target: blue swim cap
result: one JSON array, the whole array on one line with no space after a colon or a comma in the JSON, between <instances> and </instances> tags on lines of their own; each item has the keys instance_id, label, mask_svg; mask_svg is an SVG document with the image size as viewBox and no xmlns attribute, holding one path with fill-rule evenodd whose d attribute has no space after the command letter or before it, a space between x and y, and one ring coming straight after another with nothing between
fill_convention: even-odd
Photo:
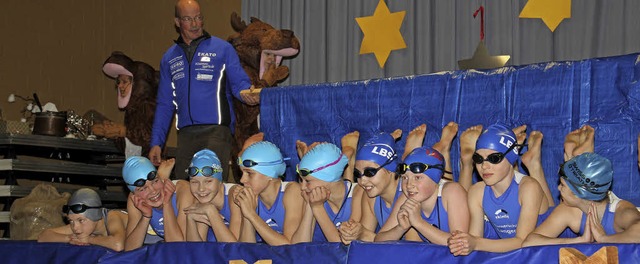
<instances>
[{"instance_id":1,"label":"blue swim cap","mask_svg":"<svg viewBox=\"0 0 640 264\"><path fill-rule=\"evenodd\" d=\"M375 135L368 140L366 142L358 151L356 156L356 160L370 161L379 165L388 164L383 167L392 172L396 170L398 157L395 151L395 139L391 135L387 133L382 132ZM390 158L392 160L389 162Z\"/></svg>"},{"instance_id":2,"label":"blue swim cap","mask_svg":"<svg viewBox=\"0 0 640 264\"><path fill-rule=\"evenodd\" d=\"M272 178L277 178L285 173L286 165L283 157L278 147L272 143L267 141L262 141L251 144L247 149L246 148L239 159L238 166L250 168L262 174Z\"/></svg>"},{"instance_id":3,"label":"blue swim cap","mask_svg":"<svg viewBox=\"0 0 640 264\"><path fill-rule=\"evenodd\" d=\"M513 144L517 144L515 133L505 125L498 123L492 125L485 129L479 137L476 143L476 150L481 149L488 149L503 153L509 149ZM511 151L505 155L510 164L514 164L519 158L518 152L520 147L514 147L512 151Z\"/></svg>"},{"instance_id":4,"label":"blue swim cap","mask_svg":"<svg viewBox=\"0 0 640 264\"><path fill-rule=\"evenodd\" d=\"M304 155L299 164L299 168L302 169L314 170L326 166L326 167L318 171L312 173L311 176L326 182L335 182L340 180L348 160L346 156L342 154L341 150L335 145L331 143L322 143L313 148L305 155ZM336 162L335 164L328 166L327 165Z\"/></svg>"},{"instance_id":5,"label":"blue swim cap","mask_svg":"<svg viewBox=\"0 0 640 264\"><path fill-rule=\"evenodd\" d=\"M607 159L595 153L584 153L567 161L561 168L561 177L563 172L567 185L573 192L579 198L592 201L599 201L605 198L612 184L613 176L613 171L611 162Z\"/></svg>"},{"instance_id":6,"label":"blue swim cap","mask_svg":"<svg viewBox=\"0 0 640 264\"><path fill-rule=\"evenodd\" d=\"M130 156L125 162L122 172L124 180L127 184L127 186L132 193L136 187L132 185L139 179L147 180L147 175L152 171L157 171L155 167L147 158L139 156Z\"/></svg>"},{"instance_id":7,"label":"blue swim cap","mask_svg":"<svg viewBox=\"0 0 640 264\"><path fill-rule=\"evenodd\" d=\"M405 158L404 163L408 165L415 163L421 163L429 165L441 165L443 169L432 168L428 168L424 173L437 184L441 179L444 172L445 163L444 158L441 153L434 149L430 147L422 146L424 147L417 148L410 152Z\"/></svg>"},{"instance_id":8,"label":"blue swim cap","mask_svg":"<svg viewBox=\"0 0 640 264\"><path fill-rule=\"evenodd\" d=\"M196 167L200 169L206 166L210 166L214 169L214 173L210 176L222 182L222 173L223 169L220 161L217 155L212 151L208 149L203 149L194 154L189 167ZM198 171L198 173L194 176L189 177L202 176L202 171Z\"/></svg>"},{"instance_id":9,"label":"blue swim cap","mask_svg":"<svg viewBox=\"0 0 640 264\"><path fill-rule=\"evenodd\" d=\"M67 202L67 206L73 206L71 205L81 204L85 205L89 207L102 207L101 200L99 194L95 191L91 189L87 188L81 188L74 192ZM103 218L102 211L100 208L87 208L83 213L78 213L95 222ZM73 210L69 210L67 214L75 214Z\"/></svg>"}]
</instances>

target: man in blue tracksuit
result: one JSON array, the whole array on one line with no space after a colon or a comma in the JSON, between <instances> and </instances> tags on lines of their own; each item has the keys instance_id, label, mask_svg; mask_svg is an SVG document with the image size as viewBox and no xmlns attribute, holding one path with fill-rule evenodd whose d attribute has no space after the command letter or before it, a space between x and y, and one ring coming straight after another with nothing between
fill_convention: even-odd
<instances>
[{"instance_id":1,"label":"man in blue tracksuit","mask_svg":"<svg viewBox=\"0 0 640 264\"><path fill-rule=\"evenodd\" d=\"M160 81L158 90L156 111L153 126L149 158L156 166L160 165L162 148L166 142L166 138L171 120L175 112L178 132L178 149L176 155L175 174L177 178L187 179L185 171L194 153L204 148L209 148L218 154L222 164L228 164L231 154L232 138L231 129L235 122L231 102L232 95L250 105L259 104L259 93L240 93L240 91L251 87L250 80L241 66L236 52L228 42L210 35L203 30L203 17L200 12L199 4L194 0L179 0L175 7L175 25L179 30L180 36L164 55L160 64ZM224 169L223 179L228 179L228 170Z\"/></svg>"}]
</instances>

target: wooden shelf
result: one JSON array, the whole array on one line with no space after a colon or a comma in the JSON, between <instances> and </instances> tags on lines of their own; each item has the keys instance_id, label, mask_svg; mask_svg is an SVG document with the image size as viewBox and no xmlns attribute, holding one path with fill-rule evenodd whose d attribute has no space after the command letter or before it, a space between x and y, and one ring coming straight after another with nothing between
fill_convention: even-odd
<instances>
[{"instance_id":1,"label":"wooden shelf","mask_svg":"<svg viewBox=\"0 0 640 264\"><path fill-rule=\"evenodd\" d=\"M34 187L27 187L15 185L0 185L0 197L23 197L28 195ZM102 202L126 202L127 197L127 193L123 191L119 192L99 190L94 190L100 195ZM65 192L72 193L81 188L79 187L75 188L57 188L58 192L61 193Z\"/></svg>"},{"instance_id":2,"label":"wooden shelf","mask_svg":"<svg viewBox=\"0 0 640 264\"><path fill-rule=\"evenodd\" d=\"M80 163L66 161L48 160L44 159L34 160L4 159L0 159L0 171L22 171L46 173L53 173L70 174L85 175L89 177L93 176L121 178L122 176L122 165L117 165L111 166Z\"/></svg>"},{"instance_id":3,"label":"wooden shelf","mask_svg":"<svg viewBox=\"0 0 640 264\"><path fill-rule=\"evenodd\" d=\"M0 145L16 145L29 146L46 147L62 149L85 150L95 152L122 154L116 147L113 141L109 140L82 140L78 139L49 136L33 135L20 135L22 134L14 135L2 134L0 137Z\"/></svg>"},{"instance_id":4,"label":"wooden shelf","mask_svg":"<svg viewBox=\"0 0 640 264\"><path fill-rule=\"evenodd\" d=\"M0 223L9 223L10 221L10 212L8 211L0 211Z\"/></svg>"}]
</instances>

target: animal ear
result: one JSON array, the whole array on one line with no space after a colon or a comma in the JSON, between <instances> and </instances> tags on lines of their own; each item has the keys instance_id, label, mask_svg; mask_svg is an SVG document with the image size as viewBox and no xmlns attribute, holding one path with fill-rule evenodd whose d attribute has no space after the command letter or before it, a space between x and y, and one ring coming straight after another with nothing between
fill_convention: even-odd
<instances>
[{"instance_id":1,"label":"animal ear","mask_svg":"<svg viewBox=\"0 0 640 264\"><path fill-rule=\"evenodd\" d=\"M246 29L247 27L246 23L243 21L241 19L237 14L238 13L234 12L231 15L231 25L232 27L235 31L240 33Z\"/></svg>"},{"instance_id":2,"label":"animal ear","mask_svg":"<svg viewBox=\"0 0 640 264\"><path fill-rule=\"evenodd\" d=\"M251 23L258 22L263 22L261 20L255 17L251 17L250 19Z\"/></svg>"}]
</instances>

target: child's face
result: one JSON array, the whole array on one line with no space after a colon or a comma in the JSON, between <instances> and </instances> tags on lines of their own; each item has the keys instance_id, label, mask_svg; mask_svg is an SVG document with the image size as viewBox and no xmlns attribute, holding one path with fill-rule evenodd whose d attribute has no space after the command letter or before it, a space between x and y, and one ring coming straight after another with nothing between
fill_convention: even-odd
<instances>
[{"instance_id":1,"label":"child's face","mask_svg":"<svg viewBox=\"0 0 640 264\"><path fill-rule=\"evenodd\" d=\"M217 194L220 188L220 181L217 179L212 177L198 176L194 176L196 177L191 177L190 182L190 189L193 196L197 199L199 203L208 203L212 201Z\"/></svg>"},{"instance_id":2,"label":"child's face","mask_svg":"<svg viewBox=\"0 0 640 264\"><path fill-rule=\"evenodd\" d=\"M560 180L560 184L558 185L558 189L560 193L563 202L568 205L570 206L574 206L575 205L578 198L575 195L571 189L567 186L567 182L562 178Z\"/></svg>"},{"instance_id":3,"label":"child's face","mask_svg":"<svg viewBox=\"0 0 640 264\"><path fill-rule=\"evenodd\" d=\"M134 194L135 195L146 200L146 203L150 206L156 208L162 206L163 200L163 190L164 184L162 180L158 177L153 180L147 181L143 187L136 187Z\"/></svg>"},{"instance_id":4,"label":"child's face","mask_svg":"<svg viewBox=\"0 0 640 264\"><path fill-rule=\"evenodd\" d=\"M301 177L301 189L306 192L310 192L315 188L319 187L324 186L328 188L327 186L329 183L318 179L312 176L312 175L308 175L310 176Z\"/></svg>"},{"instance_id":5,"label":"child's face","mask_svg":"<svg viewBox=\"0 0 640 264\"><path fill-rule=\"evenodd\" d=\"M72 231L76 236L80 238L87 237L92 234L95 230L97 223L87 218L82 214L69 214L67 217L69 221L70 227Z\"/></svg>"},{"instance_id":6,"label":"child's face","mask_svg":"<svg viewBox=\"0 0 640 264\"><path fill-rule=\"evenodd\" d=\"M405 174L402 175L402 190L404 194L407 198L412 199L418 202L422 202L426 200L432 196L436 192L437 184L433 180L423 173L419 173L417 174L407 170Z\"/></svg>"},{"instance_id":7,"label":"child's face","mask_svg":"<svg viewBox=\"0 0 640 264\"><path fill-rule=\"evenodd\" d=\"M381 195L384 191L389 185L393 176L386 169L382 168L377 171L375 175L371 177L361 176L358 180L358 185L362 187L365 191L368 197L371 198ZM355 169L359 171L362 175L366 168L373 168L375 169L380 167L378 164L370 161L359 161L361 160L355 162Z\"/></svg>"},{"instance_id":8,"label":"child's face","mask_svg":"<svg viewBox=\"0 0 640 264\"><path fill-rule=\"evenodd\" d=\"M486 185L492 186L501 181L510 174L513 167L506 158L503 158L501 162L497 164L493 164L486 160L480 164L476 164L476 168L479 174L482 178ZM488 149L480 149L476 151L482 158L486 159L488 155L495 153L499 153L497 151Z\"/></svg>"},{"instance_id":9,"label":"child's face","mask_svg":"<svg viewBox=\"0 0 640 264\"><path fill-rule=\"evenodd\" d=\"M269 182L272 178L262 174L257 171L250 168L241 167L242 172L242 176L240 180L244 187L248 187L252 189L255 195L258 195L268 186Z\"/></svg>"}]
</instances>

